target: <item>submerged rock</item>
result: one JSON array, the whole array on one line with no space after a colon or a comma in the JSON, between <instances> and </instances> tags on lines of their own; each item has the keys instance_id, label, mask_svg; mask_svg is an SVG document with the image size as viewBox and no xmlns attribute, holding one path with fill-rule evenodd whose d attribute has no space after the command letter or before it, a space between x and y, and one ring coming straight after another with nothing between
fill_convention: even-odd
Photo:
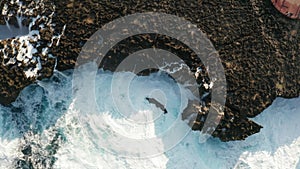
<instances>
[{"instance_id":1,"label":"submerged rock","mask_svg":"<svg viewBox=\"0 0 300 169\"><path fill-rule=\"evenodd\" d=\"M117 18L139 12L162 12L183 17L199 27L209 38L219 53L224 67L227 83L227 98L225 112L218 112L220 123L212 135L218 137L223 141L240 140L260 131L261 126L248 119L256 116L272 103L277 96L289 98L300 96L300 37L299 33L300 21L287 18L276 10L271 1L233 1L217 0L188 2L182 1L175 2L161 1L138 1L134 2L120 1L107 2L103 1L76 1L72 0L60 1L37 0L33 1L25 0L21 2L4 0L0 4L0 24L17 25L19 16L21 16L22 25L29 27L28 35L0 41L0 80L0 103L7 105L14 101L23 88L39 79L50 77L55 68L60 71L74 68L79 52L89 37L105 24ZM196 72L199 68L206 69L196 56L194 52L183 44L169 37L161 35L145 34L125 39L107 53L108 58L104 68L112 71L126 56L135 51L153 47L167 50L180 56L190 66L191 70ZM209 104L209 95L205 101L208 105L201 108L191 102L193 108L188 110L198 113L197 118L192 127L195 130L201 130L206 117L207 107L214 106ZM205 73L201 76L197 75L200 79L206 77ZM28 49L36 50L28 54Z\"/></svg>"}]
</instances>

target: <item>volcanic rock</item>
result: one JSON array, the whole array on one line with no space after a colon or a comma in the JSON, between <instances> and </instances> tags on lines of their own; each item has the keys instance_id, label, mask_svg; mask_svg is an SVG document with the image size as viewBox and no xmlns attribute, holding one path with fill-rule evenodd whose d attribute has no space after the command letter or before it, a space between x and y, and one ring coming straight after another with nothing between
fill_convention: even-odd
<instances>
[{"instance_id":1,"label":"volcanic rock","mask_svg":"<svg viewBox=\"0 0 300 169\"><path fill-rule=\"evenodd\" d=\"M270 1L248 0L241 0L228 1L224 0L182 1L148 1L144 0L132 1L115 0L110 2L106 1L81 1L77 0L53 1L46 0L42 1L35 1L23 0L21 4L16 1L5 0L0 3L2 11L0 15L0 24L5 25L8 19L11 25L18 21L12 18L22 15L22 25L30 27L31 34L26 40L37 50L32 56L19 58L16 56L25 43L18 37L0 41L0 80L0 103L8 105L15 100L21 90L38 79L48 78L52 75L54 68L60 71L74 68L78 56L83 46L90 36L105 24L120 17L139 12L162 12L182 17L196 25L206 34L218 52L224 66L227 83L227 98L224 112L219 112L220 123L212 135L218 137L223 141L240 140L260 131L261 126L248 119L256 116L269 106L276 97L292 98L300 96L300 37L299 32L300 20L291 19L278 12ZM138 50L148 48L162 48L178 55L189 65L192 71L196 71L198 67L205 69L201 61L197 60L192 50L175 39L162 35L145 34L131 37L122 41L107 53L107 64L103 65L105 69L114 70L115 66L131 53ZM203 126L202 119L207 117L205 108L198 113L197 119L192 128L196 130L201 130ZM17 53L12 52L16 49Z\"/></svg>"}]
</instances>

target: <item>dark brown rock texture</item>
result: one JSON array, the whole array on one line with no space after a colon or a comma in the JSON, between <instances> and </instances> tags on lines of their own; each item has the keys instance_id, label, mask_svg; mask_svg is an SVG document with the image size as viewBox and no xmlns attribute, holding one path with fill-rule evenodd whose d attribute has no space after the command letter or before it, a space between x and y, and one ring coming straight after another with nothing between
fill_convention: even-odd
<instances>
[{"instance_id":1,"label":"dark brown rock texture","mask_svg":"<svg viewBox=\"0 0 300 169\"><path fill-rule=\"evenodd\" d=\"M256 116L269 106L276 97L292 98L300 95L300 34L300 20L291 19L283 15L276 10L271 1L249 0L215 0L191 1L187 0L179 1L150 1L146 0L128 1L114 0L109 2L92 0L81 1L77 0L53 1L44 0L44 2L24 0L21 9L24 16L22 24L26 26L36 18L35 25L31 26L31 30L38 30L40 36L36 41L32 40L32 44L38 51L33 55L41 60L27 63L17 59L15 63L8 62L10 58L17 54L13 52L13 39L9 39L0 41L0 58L1 62L0 69L0 89L0 102L5 105L9 105L18 95L23 88L39 79L51 77L57 59L56 69L60 71L74 68L75 62L82 47L89 37L105 24L117 18L139 12L162 12L182 17L197 25L209 37L219 54L225 69L227 84L227 97L225 111L220 124L212 135L218 137L223 141L240 140L260 131L261 126L248 119ZM160 35L145 34L126 39L113 48L107 55L113 58L106 66L107 70L113 67L131 52L151 47L162 48L182 56L193 70L202 65L199 61L193 59L195 54L187 47L173 39ZM10 13L10 24L16 24L16 17L20 8L17 4L13 4L7 0L0 2L0 9L7 9L8 13L2 12L0 16L0 24L5 25L5 20ZM33 71L38 63L43 67L37 71L37 76L26 76L24 72L29 66ZM201 130L203 123L199 120L193 126L193 130ZM47 53L43 56L43 51L47 48ZM199 114L197 119L201 119L203 115ZM26 10L34 7L33 11ZM47 17L37 18L38 15ZM44 25L43 29L38 25ZM46 57L50 55L54 57Z\"/></svg>"}]
</instances>

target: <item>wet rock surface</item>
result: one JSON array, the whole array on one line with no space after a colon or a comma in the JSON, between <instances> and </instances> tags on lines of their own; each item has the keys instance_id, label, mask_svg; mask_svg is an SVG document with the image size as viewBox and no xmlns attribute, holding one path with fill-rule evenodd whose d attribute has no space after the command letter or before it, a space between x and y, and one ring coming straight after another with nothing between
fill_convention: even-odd
<instances>
[{"instance_id":1,"label":"wet rock surface","mask_svg":"<svg viewBox=\"0 0 300 169\"><path fill-rule=\"evenodd\" d=\"M51 77L54 67L60 71L74 68L79 52L89 37L105 24L117 18L139 12L162 12L183 17L199 27L209 38L218 52L224 66L227 83L227 98L225 111L220 118L220 124L212 135L218 137L223 141L236 140L241 140L252 134L259 132L261 126L248 119L256 116L272 103L277 96L290 98L300 96L300 37L299 33L300 21L287 18L276 10L271 1L246 0L240 1L221 1L215 0L205 1L179 1L175 2L167 1L139 1L131 2L114 0L110 2L102 1L83 1L68 0L64 1L47 1L39 2L25 1L22 5L24 16L22 24L29 26L31 22L35 22L31 30L39 30L39 40L31 42L38 51L32 56L40 59L41 68L36 72L36 76L27 77L24 70L37 65L38 61L26 63L22 60L18 60L14 63L7 64L7 58L11 58L15 55L13 51L14 46L13 39L0 40L0 58L1 62L0 69L0 89L0 102L5 105L9 105L23 88L39 79ZM192 71L196 71L198 66L205 69L191 49L174 39L162 35L144 34L125 39L107 53L107 61L104 66L107 69L112 70L118 63L132 52L142 49L155 47L170 51L181 57L190 67ZM3 0L0 4L0 9L6 8L10 12L0 14L0 24L4 25L9 13L11 18L17 17L20 6ZM206 117L207 107L211 106L207 100L208 106L200 110L192 128L200 131L204 125L202 119ZM16 24L17 20L11 19L9 24ZM35 10L26 13L27 8L34 8ZM42 53L47 47L47 55ZM46 17L37 18L38 15ZM38 25L44 25L43 29Z\"/></svg>"}]
</instances>

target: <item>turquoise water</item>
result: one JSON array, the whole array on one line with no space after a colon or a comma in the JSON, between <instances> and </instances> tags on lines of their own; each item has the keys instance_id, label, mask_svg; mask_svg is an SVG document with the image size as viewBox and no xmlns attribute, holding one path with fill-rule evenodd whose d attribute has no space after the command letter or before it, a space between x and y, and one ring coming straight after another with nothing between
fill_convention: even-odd
<instances>
[{"instance_id":1,"label":"turquoise water","mask_svg":"<svg viewBox=\"0 0 300 169\"><path fill-rule=\"evenodd\" d=\"M99 71L96 77L95 99L98 106L97 112L90 112L95 119L101 118L110 128L98 128L102 125L87 125L82 114L83 110L95 110L87 107L83 108L77 105L78 97L72 94L72 71L56 72L52 78L37 82L23 90L16 102L10 107L0 106L0 169L20 165L38 168L106 168L122 168L126 169L131 168L165 168L170 169L211 168L215 169L224 168L293 168L299 167L300 147L300 134L298 120L300 116L300 98L290 99L277 98L273 104L261 114L253 120L264 126L261 132L250 137L244 141L240 141L224 143L210 137L205 143L198 143L200 132L188 132L184 138L178 138L173 135L169 137L161 137L168 129L177 133L186 132L185 122L179 123L180 127L169 129L179 116L190 97L187 91L167 77L161 74L154 74L149 77L133 78L128 89L125 84L132 74L128 72L118 73L115 78L118 89L116 98L112 98L111 89L112 73ZM144 153L153 142L145 146L145 150L131 151L130 143L123 144L118 148L109 145L105 140L120 138L115 135L120 135L133 140L157 138L154 154L140 158L135 157L136 152ZM170 110L166 115L158 108L142 99L149 95L157 98ZM117 108L115 103L126 102L127 95L132 105L131 109L125 106ZM173 147L169 146L175 138L178 142ZM118 144L118 140L110 144ZM31 153L29 153L28 147L31 147ZM126 94L127 90L131 91Z\"/></svg>"}]
</instances>

